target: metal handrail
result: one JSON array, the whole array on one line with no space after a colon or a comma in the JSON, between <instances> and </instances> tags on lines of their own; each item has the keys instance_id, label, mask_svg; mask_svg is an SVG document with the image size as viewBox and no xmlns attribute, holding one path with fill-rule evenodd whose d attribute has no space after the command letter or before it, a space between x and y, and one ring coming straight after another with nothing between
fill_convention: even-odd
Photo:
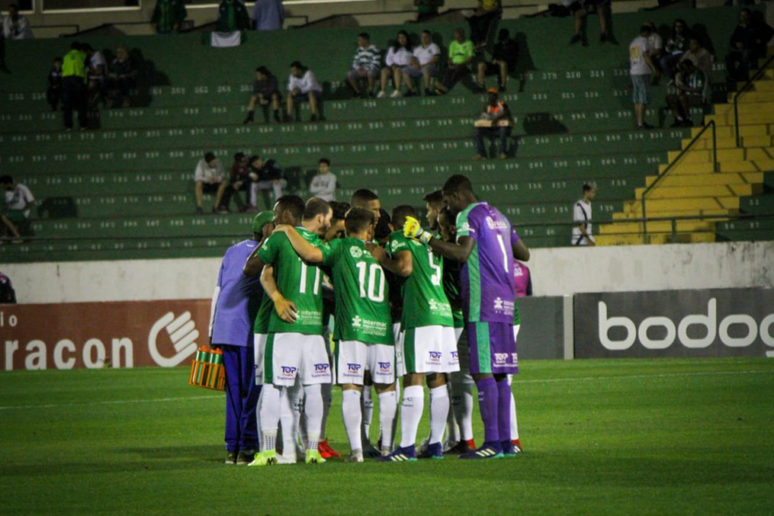
<instances>
[{"instance_id":1,"label":"metal handrail","mask_svg":"<svg viewBox=\"0 0 774 516\"><path fill-rule=\"evenodd\" d=\"M744 85L735 95L733 100L734 106L735 129L736 143L736 148L741 147L741 139L739 129L738 98L752 87L754 81L760 78L767 68L774 60L774 55L772 55Z\"/></svg>"},{"instance_id":2,"label":"metal handrail","mask_svg":"<svg viewBox=\"0 0 774 516\"><path fill-rule=\"evenodd\" d=\"M713 172L718 173L717 156L717 149L716 126L715 121L711 121L701 129L701 130L671 163L669 163L664 172L659 174L650 186L646 187L641 198L643 226L643 244L647 244L647 227L646 196L660 181L682 158L708 129L712 127Z\"/></svg>"}]
</instances>

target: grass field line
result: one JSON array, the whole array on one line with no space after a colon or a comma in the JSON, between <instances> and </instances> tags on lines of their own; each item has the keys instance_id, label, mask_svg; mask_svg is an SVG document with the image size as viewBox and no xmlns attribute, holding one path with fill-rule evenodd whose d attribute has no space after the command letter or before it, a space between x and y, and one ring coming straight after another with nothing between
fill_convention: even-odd
<instances>
[{"instance_id":1,"label":"grass field line","mask_svg":"<svg viewBox=\"0 0 774 516\"><path fill-rule=\"evenodd\" d=\"M101 405L115 405L124 404L147 403L159 403L175 401L184 401L193 400L212 399L217 398L222 399L223 395L211 395L207 396L173 397L166 398L150 399L120 400L87 402L83 403L66 403L56 404L34 405L4 406L0 406L0 410L27 409L51 408L68 406Z\"/></svg>"}]
</instances>

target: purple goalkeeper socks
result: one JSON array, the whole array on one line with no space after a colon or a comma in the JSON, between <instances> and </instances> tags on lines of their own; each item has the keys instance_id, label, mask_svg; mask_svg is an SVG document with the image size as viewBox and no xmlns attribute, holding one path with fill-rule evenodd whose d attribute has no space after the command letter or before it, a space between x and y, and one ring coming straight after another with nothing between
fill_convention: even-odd
<instances>
[{"instance_id":1,"label":"purple goalkeeper socks","mask_svg":"<svg viewBox=\"0 0 774 516\"><path fill-rule=\"evenodd\" d=\"M498 397L498 421L499 437L500 441L511 441L511 423L510 419L511 413L511 397L510 386L505 379L497 383Z\"/></svg>"},{"instance_id":2,"label":"purple goalkeeper socks","mask_svg":"<svg viewBox=\"0 0 774 516\"><path fill-rule=\"evenodd\" d=\"M499 443L500 441L498 428L499 424L498 411L499 406L498 399L498 387L494 379L490 377L477 382L480 410L485 430L485 443Z\"/></svg>"}]
</instances>

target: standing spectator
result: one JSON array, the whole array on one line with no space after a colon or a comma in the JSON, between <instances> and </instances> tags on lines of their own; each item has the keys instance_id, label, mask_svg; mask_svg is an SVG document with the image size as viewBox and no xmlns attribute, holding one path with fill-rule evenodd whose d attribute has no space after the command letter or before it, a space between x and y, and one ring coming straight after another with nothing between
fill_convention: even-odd
<instances>
[{"instance_id":1,"label":"standing spectator","mask_svg":"<svg viewBox=\"0 0 774 516\"><path fill-rule=\"evenodd\" d=\"M15 4L11 4L8 9L8 16L5 17L3 21L3 34L5 39L16 40L33 39L33 35L28 20L25 16L19 14L19 7Z\"/></svg>"},{"instance_id":2,"label":"standing spectator","mask_svg":"<svg viewBox=\"0 0 774 516\"><path fill-rule=\"evenodd\" d=\"M107 62L102 52L96 50L89 44L85 44L81 47L88 57L86 63L87 69L88 85L89 103L93 105L106 98L107 84Z\"/></svg>"},{"instance_id":3,"label":"standing spectator","mask_svg":"<svg viewBox=\"0 0 774 516\"><path fill-rule=\"evenodd\" d=\"M598 17L600 29L600 43L610 42L617 45L617 43L609 29L610 25L611 7L611 0L562 0L562 3L574 17L574 34L570 41L571 45L582 41L583 46L588 46L588 41L585 35L584 27L587 21L588 15L596 13Z\"/></svg>"},{"instance_id":4,"label":"standing spectator","mask_svg":"<svg viewBox=\"0 0 774 516\"><path fill-rule=\"evenodd\" d=\"M702 105L705 77L703 73L695 68L692 61L686 60L679 64L680 69L675 77L675 86L678 93L669 95L665 98L675 118L675 121L671 127L693 127L693 122L690 113L690 107Z\"/></svg>"},{"instance_id":5,"label":"standing spectator","mask_svg":"<svg viewBox=\"0 0 774 516\"><path fill-rule=\"evenodd\" d=\"M62 72L62 95L65 129L70 132L73 128L73 120L72 115L74 109L78 111L79 129L86 130L88 126L88 111L86 81L86 54L82 51L80 43L72 42L70 51L63 57Z\"/></svg>"},{"instance_id":6,"label":"standing spectator","mask_svg":"<svg viewBox=\"0 0 774 516\"><path fill-rule=\"evenodd\" d=\"M685 21L680 18L674 21L671 35L665 47L665 54L660 60L659 67L662 73L666 75L671 79L674 75L678 64L684 53L689 49L690 41L690 31Z\"/></svg>"},{"instance_id":7,"label":"standing spectator","mask_svg":"<svg viewBox=\"0 0 774 516\"><path fill-rule=\"evenodd\" d=\"M505 92L509 73L515 69L518 57L518 44L515 40L510 38L508 29L500 29L498 36L498 42L495 46L491 62L480 62L478 65L478 82L481 89L485 90L486 86L485 81L487 76L497 75L499 79L498 83L500 92Z\"/></svg>"},{"instance_id":8,"label":"standing spectator","mask_svg":"<svg viewBox=\"0 0 774 516\"><path fill-rule=\"evenodd\" d=\"M654 22L652 21L646 21L643 25L650 27L651 33L648 38L649 56L656 70L663 72L659 67L660 60L664 55L664 50L663 39L658 32ZM658 82L659 76L653 76L653 83L655 86Z\"/></svg>"},{"instance_id":9,"label":"standing spectator","mask_svg":"<svg viewBox=\"0 0 774 516\"><path fill-rule=\"evenodd\" d=\"M221 161L215 157L214 153L208 151L204 157L197 165L194 176L196 201L196 214L199 215L203 214L203 195L206 193L210 194L215 193L216 197L212 212L222 212L221 205L221 201L225 190L227 186L224 167Z\"/></svg>"},{"instance_id":10,"label":"standing spectator","mask_svg":"<svg viewBox=\"0 0 774 516\"><path fill-rule=\"evenodd\" d=\"M252 93L248 109L248 115L243 124L254 123L254 112L257 105L260 105L264 113L265 122L269 123L269 115L268 111L270 105L276 122L281 122L280 111L280 105L281 97L277 79L265 66L261 66L256 69Z\"/></svg>"},{"instance_id":11,"label":"standing spectator","mask_svg":"<svg viewBox=\"0 0 774 516\"><path fill-rule=\"evenodd\" d=\"M633 40L629 47L630 69L630 73L633 85L633 100L637 126L640 129L651 129L653 126L645 122L644 119L646 108L651 99L651 75L659 76L659 72L656 70L650 57L649 37L652 31L649 26L643 25L640 29L639 36Z\"/></svg>"},{"instance_id":12,"label":"standing spectator","mask_svg":"<svg viewBox=\"0 0 774 516\"><path fill-rule=\"evenodd\" d=\"M284 21L286 16L282 0L255 0L253 18L255 25L255 31L275 30L279 30L283 28Z\"/></svg>"},{"instance_id":13,"label":"standing spectator","mask_svg":"<svg viewBox=\"0 0 774 516\"><path fill-rule=\"evenodd\" d=\"M221 0L219 7L219 12L216 24L216 32L225 33L231 33L250 29L250 18L244 3L240 0Z\"/></svg>"},{"instance_id":14,"label":"standing spectator","mask_svg":"<svg viewBox=\"0 0 774 516\"><path fill-rule=\"evenodd\" d=\"M592 182L588 182L583 184L583 198L575 203L573 214L573 222L577 225L573 227L571 244L574 246L595 246L595 242L592 233L592 208L591 204L595 197L596 191L596 184Z\"/></svg>"},{"instance_id":15,"label":"standing spectator","mask_svg":"<svg viewBox=\"0 0 774 516\"><path fill-rule=\"evenodd\" d=\"M118 46L116 50L116 57L112 62L109 69L108 78L108 88L109 92L116 92L121 102L122 107L127 108L130 106L130 97L136 85L136 81L137 71L134 67L127 48L123 46ZM110 100L109 107L113 104Z\"/></svg>"},{"instance_id":16,"label":"standing spectator","mask_svg":"<svg viewBox=\"0 0 774 516\"><path fill-rule=\"evenodd\" d=\"M473 43L465 38L465 31L461 28L454 29L454 39L449 47L449 60L443 80L441 84L436 84L436 95L444 95L466 75L470 73L468 66L471 62L474 56L474 52Z\"/></svg>"},{"instance_id":17,"label":"standing spectator","mask_svg":"<svg viewBox=\"0 0 774 516\"><path fill-rule=\"evenodd\" d=\"M751 11L745 8L740 11L739 22L730 39L731 52L726 56L726 66L730 79L738 81L747 81L749 69L757 66L757 60L766 55L766 45L774 34L774 30L762 20L753 21Z\"/></svg>"},{"instance_id":18,"label":"standing spectator","mask_svg":"<svg viewBox=\"0 0 774 516\"><path fill-rule=\"evenodd\" d=\"M53 111L57 110L62 94L62 59L58 57L54 59L54 60L48 76L48 86L46 94L47 101Z\"/></svg>"},{"instance_id":19,"label":"standing spectator","mask_svg":"<svg viewBox=\"0 0 774 516\"><path fill-rule=\"evenodd\" d=\"M426 96L431 95L430 85L432 77L436 74L437 68L441 53L438 45L432 42L432 35L430 31L426 30L421 33L421 44L414 49L410 65L403 69L403 78L407 85L408 89L406 96L413 96L417 94L413 82L413 78L419 77L423 77L424 85L424 92Z\"/></svg>"},{"instance_id":20,"label":"standing spectator","mask_svg":"<svg viewBox=\"0 0 774 516\"><path fill-rule=\"evenodd\" d=\"M444 0L414 0L413 4L417 7L417 14L418 12L417 22L421 22L438 14L438 8L444 6Z\"/></svg>"},{"instance_id":21,"label":"standing spectator","mask_svg":"<svg viewBox=\"0 0 774 516\"><path fill-rule=\"evenodd\" d=\"M238 192L243 191L250 193L250 179L249 175L250 169L249 161L247 157L244 153L240 152L234 155L234 161L229 172L229 183L224 193L223 198L221 203L222 211L228 212L231 199L233 197L240 212L247 208L247 204L242 201Z\"/></svg>"},{"instance_id":22,"label":"standing spectator","mask_svg":"<svg viewBox=\"0 0 774 516\"><path fill-rule=\"evenodd\" d=\"M507 158L508 138L512 132L513 119L511 113L507 104L500 99L497 90L493 88L489 90L487 104L481 113L479 119L481 121L486 122L487 126L477 126L474 130L474 134L477 151L476 159L486 159L488 156L484 142L484 137L498 137L499 141L499 157L503 159ZM507 122L507 125L501 125L502 122Z\"/></svg>"},{"instance_id":23,"label":"standing spectator","mask_svg":"<svg viewBox=\"0 0 774 516\"><path fill-rule=\"evenodd\" d=\"M306 68L298 61L294 61L291 65L291 72L289 78L288 87L287 108L286 121L293 121L294 104L297 103L309 102L311 113L310 121L314 122L319 120L319 105L322 95L322 88L312 71Z\"/></svg>"},{"instance_id":24,"label":"standing spectator","mask_svg":"<svg viewBox=\"0 0 774 516\"><path fill-rule=\"evenodd\" d=\"M2 273L0 273L0 304L15 304L17 303L15 291L12 285L10 278Z\"/></svg>"},{"instance_id":25,"label":"standing spectator","mask_svg":"<svg viewBox=\"0 0 774 516\"><path fill-rule=\"evenodd\" d=\"M398 34L395 44L389 48L385 61L386 66L381 71L381 90L377 98L383 98L387 96L386 90L390 79L393 78L394 91L391 97L396 98L401 96L401 84L403 77L404 70L410 65L413 57L412 48L407 31L401 30Z\"/></svg>"},{"instance_id":26,"label":"standing spectator","mask_svg":"<svg viewBox=\"0 0 774 516\"><path fill-rule=\"evenodd\" d=\"M249 176L252 182L251 187L251 202L252 206L249 211L254 211L257 206L257 200L260 192L264 201L264 205L267 209L272 207L277 200L283 195L283 188L287 185L287 181L283 177L283 171L272 158L265 162L261 156L255 155L250 158L250 167ZM274 195L274 199L270 201L268 195L270 189Z\"/></svg>"},{"instance_id":27,"label":"standing spectator","mask_svg":"<svg viewBox=\"0 0 774 516\"><path fill-rule=\"evenodd\" d=\"M312 195L328 202L335 201L336 197L337 178L334 174L330 172L330 160L326 158L320 158L318 165L318 174L314 176L310 184L309 190Z\"/></svg>"},{"instance_id":28,"label":"standing spectator","mask_svg":"<svg viewBox=\"0 0 774 516\"><path fill-rule=\"evenodd\" d=\"M29 220L31 209L36 203L35 199L30 190L26 185L14 183L13 177L5 175L0 178L0 186L4 192L4 196L3 221L10 233L17 239L23 234L30 234Z\"/></svg>"},{"instance_id":29,"label":"standing spectator","mask_svg":"<svg viewBox=\"0 0 774 516\"><path fill-rule=\"evenodd\" d=\"M184 0L158 0L152 16L151 23L156 33L164 35L179 31L187 15L187 12Z\"/></svg>"},{"instance_id":30,"label":"standing spectator","mask_svg":"<svg viewBox=\"0 0 774 516\"><path fill-rule=\"evenodd\" d=\"M379 76L380 63L381 59L379 49L370 43L370 35L367 33L362 33L358 35L357 41L358 47L355 53L352 68L348 74L347 79L356 96L362 96L365 98L374 94L376 80ZM361 95L360 82L364 80L367 82L367 88Z\"/></svg>"},{"instance_id":31,"label":"standing spectator","mask_svg":"<svg viewBox=\"0 0 774 516\"><path fill-rule=\"evenodd\" d=\"M468 19L471 30L471 38L477 52L483 51L489 39L489 34L502 13L501 0L478 0L478 6L474 14Z\"/></svg>"},{"instance_id":32,"label":"standing spectator","mask_svg":"<svg viewBox=\"0 0 774 516\"><path fill-rule=\"evenodd\" d=\"M690 39L689 50L683 54L677 66L687 61L691 61L696 69L700 71L704 76L704 87L703 100L705 101L709 98L711 89L710 84L710 80L712 68L713 58L712 54L707 50L703 48L697 38L693 37Z\"/></svg>"}]
</instances>

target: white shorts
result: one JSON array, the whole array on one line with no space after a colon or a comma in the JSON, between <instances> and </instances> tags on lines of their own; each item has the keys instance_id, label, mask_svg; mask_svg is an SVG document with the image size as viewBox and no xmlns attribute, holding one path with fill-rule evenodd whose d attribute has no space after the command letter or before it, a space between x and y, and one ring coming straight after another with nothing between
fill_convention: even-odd
<instances>
[{"instance_id":1,"label":"white shorts","mask_svg":"<svg viewBox=\"0 0 774 516\"><path fill-rule=\"evenodd\" d=\"M405 330L401 336L400 354L396 353L398 359L397 372L401 376L411 373L421 374L450 373L460 370L459 358L457 350L457 340L455 335L454 328L435 325Z\"/></svg>"},{"instance_id":2,"label":"white shorts","mask_svg":"<svg viewBox=\"0 0 774 516\"><path fill-rule=\"evenodd\" d=\"M264 385L264 374L265 346L268 335L264 334L254 334L254 352L255 374L255 385Z\"/></svg>"},{"instance_id":3,"label":"white shorts","mask_svg":"<svg viewBox=\"0 0 774 516\"><path fill-rule=\"evenodd\" d=\"M368 344L357 341L339 341L336 350L336 357L337 383L341 385L347 384L364 385L364 371L369 371L374 384L392 384L395 380L395 350L394 346L378 344Z\"/></svg>"},{"instance_id":4,"label":"white shorts","mask_svg":"<svg viewBox=\"0 0 774 516\"><path fill-rule=\"evenodd\" d=\"M452 376L453 381L463 383L473 383L472 377L470 374L470 350L468 345L467 334L464 330L464 328L455 328L455 331L458 331L459 335L457 342L457 350L460 368L460 373Z\"/></svg>"},{"instance_id":5,"label":"white shorts","mask_svg":"<svg viewBox=\"0 0 774 516\"><path fill-rule=\"evenodd\" d=\"M265 382L282 387L292 387L298 377L303 385L310 385L331 383L331 373L324 338L320 335L307 335L296 333L279 333L268 335L265 348L265 365L264 376Z\"/></svg>"},{"instance_id":6,"label":"white shorts","mask_svg":"<svg viewBox=\"0 0 774 516\"><path fill-rule=\"evenodd\" d=\"M455 326L454 330L456 338L457 343L459 343L460 338L464 330L464 327L456 328Z\"/></svg>"}]
</instances>

